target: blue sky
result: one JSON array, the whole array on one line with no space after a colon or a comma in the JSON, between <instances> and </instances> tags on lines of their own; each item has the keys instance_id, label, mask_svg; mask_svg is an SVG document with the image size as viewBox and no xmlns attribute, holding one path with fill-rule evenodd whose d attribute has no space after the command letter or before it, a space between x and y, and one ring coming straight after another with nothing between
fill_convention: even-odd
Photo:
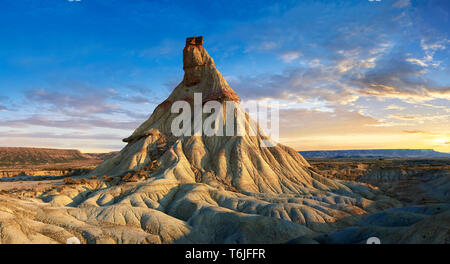
<instances>
[{"instance_id":1,"label":"blue sky","mask_svg":"<svg viewBox=\"0 0 450 264\"><path fill-rule=\"evenodd\" d=\"M231 86L244 101L270 99L283 100L281 132L282 142L300 150L362 148L432 148L450 152L449 116L450 112L449 35L449 2L445 0L317 1L195 1L84 0L77 2L62 0L0 0L0 146L76 148L86 151L100 151L119 150L123 145L119 139L126 137L139 125L182 79L182 50L186 37L196 35L205 36L204 45Z\"/></svg>"}]
</instances>

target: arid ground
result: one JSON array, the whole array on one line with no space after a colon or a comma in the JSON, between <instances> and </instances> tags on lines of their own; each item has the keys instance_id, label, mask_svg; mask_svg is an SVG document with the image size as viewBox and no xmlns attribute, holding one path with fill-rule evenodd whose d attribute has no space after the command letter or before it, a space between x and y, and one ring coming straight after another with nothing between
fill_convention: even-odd
<instances>
[{"instance_id":1,"label":"arid ground","mask_svg":"<svg viewBox=\"0 0 450 264\"><path fill-rule=\"evenodd\" d=\"M326 177L338 180L366 184L385 195L396 199L397 203L393 206L397 208L370 215L363 214L357 217L362 226L352 226L355 220L337 226L328 230L321 235L303 236L283 242L292 243L364 243L362 238L374 233L373 229L381 229L381 233L389 232L389 228L405 230L406 238L400 234L395 235L391 243L402 242L406 243L411 242L449 243L449 190L448 186L450 169L450 159L380 159L376 158L360 159L344 159L312 158L307 160L311 165L313 170ZM8 202L9 198L24 200L31 198L37 198L53 206L69 206L76 199L55 199L55 194L65 193L70 197L87 197L96 190L112 185L123 185L139 181L139 179L122 179L113 183L111 178L98 178L94 176L88 178L80 176L93 170L103 159L94 158L78 161L41 164L3 165L0 169L0 189L3 203ZM415 226L417 222L418 229L424 227L423 231L411 232L408 227ZM3 240L5 242L32 242L32 240ZM429 230L434 226L442 231L441 235ZM378 227L369 223L377 221L381 222ZM4 232L5 228L1 228L4 239L8 237ZM349 235L349 230L357 231L355 235ZM426 217L435 215L436 220ZM438 191L443 188L446 192ZM106 153L103 157L110 157ZM53 240L58 243L58 238Z\"/></svg>"}]
</instances>

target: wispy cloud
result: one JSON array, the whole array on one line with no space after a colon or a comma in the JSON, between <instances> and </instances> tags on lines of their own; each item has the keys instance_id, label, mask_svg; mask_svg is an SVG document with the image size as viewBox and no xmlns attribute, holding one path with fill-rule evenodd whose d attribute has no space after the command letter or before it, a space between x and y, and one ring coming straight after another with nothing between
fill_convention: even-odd
<instances>
[{"instance_id":1,"label":"wispy cloud","mask_svg":"<svg viewBox=\"0 0 450 264\"><path fill-rule=\"evenodd\" d=\"M398 0L393 3L393 7L398 8L403 8L410 7L411 5L411 4L410 0Z\"/></svg>"},{"instance_id":2,"label":"wispy cloud","mask_svg":"<svg viewBox=\"0 0 450 264\"><path fill-rule=\"evenodd\" d=\"M395 105L390 105L388 106L384 109L389 110L403 110L406 108L401 106Z\"/></svg>"},{"instance_id":3,"label":"wispy cloud","mask_svg":"<svg viewBox=\"0 0 450 264\"><path fill-rule=\"evenodd\" d=\"M388 57L379 61L376 68L370 70L364 74L351 80L357 91L360 95L396 98L407 99L409 98L421 101L426 100L431 100L435 98L448 98L450 95L450 87L438 85L432 80L426 77L422 67L411 63L400 54Z\"/></svg>"},{"instance_id":4,"label":"wispy cloud","mask_svg":"<svg viewBox=\"0 0 450 264\"><path fill-rule=\"evenodd\" d=\"M420 130L403 130L404 133L410 134L414 134L429 135L433 136L437 135L441 135L438 133L428 131Z\"/></svg>"},{"instance_id":5,"label":"wispy cloud","mask_svg":"<svg viewBox=\"0 0 450 264\"><path fill-rule=\"evenodd\" d=\"M413 58L410 58L406 59L406 60L411 63L416 64L423 67L427 67L428 65L427 63L420 59Z\"/></svg>"},{"instance_id":6,"label":"wispy cloud","mask_svg":"<svg viewBox=\"0 0 450 264\"><path fill-rule=\"evenodd\" d=\"M100 140L121 140L122 137L117 135L111 134L90 134L84 133L82 134L73 132L71 133L63 133L57 134L59 133L45 132L37 132L33 133L20 131L16 131L12 131L0 132L0 138L31 138L62 139L77 139Z\"/></svg>"},{"instance_id":7,"label":"wispy cloud","mask_svg":"<svg viewBox=\"0 0 450 264\"><path fill-rule=\"evenodd\" d=\"M28 118L23 119L5 120L0 120L0 126L5 127L20 127L39 126L47 127L64 128L83 129L98 128L96 127L105 128L124 129L131 130L136 128L140 123L140 121L119 121L97 118L68 118L60 120L54 119L50 119L47 117L36 115Z\"/></svg>"},{"instance_id":8,"label":"wispy cloud","mask_svg":"<svg viewBox=\"0 0 450 264\"><path fill-rule=\"evenodd\" d=\"M416 115L398 114L392 114L388 115L388 118L391 118L405 120L421 120L419 121L428 120L445 120L449 118L450 116L450 115L438 115L428 116Z\"/></svg>"},{"instance_id":9,"label":"wispy cloud","mask_svg":"<svg viewBox=\"0 0 450 264\"><path fill-rule=\"evenodd\" d=\"M110 98L119 102L127 102L135 104L144 104L157 103L155 102L151 102L148 97L140 95L130 95L132 96L126 95L114 95Z\"/></svg>"},{"instance_id":10,"label":"wispy cloud","mask_svg":"<svg viewBox=\"0 0 450 264\"><path fill-rule=\"evenodd\" d=\"M1 104L0 105L0 112L5 112L9 109L5 108L7 107Z\"/></svg>"},{"instance_id":11,"label":"wispy cloud","mask_svg":"<svg viewBox=\"0 0 450 264\"><path fill-rule=\"evenodd\" d=\"M107 95L104 92L86 89L81 90L76 94L72 92L70 93L64 93L56 91L51 91L43 89L35 89L27 92L25 97L30 101L39 103L40 105L45 104L51 107L52 111L59 111L71 115L78 116L101 113L110 113L117 110L117 106L106 104Z\"/></svg>"},{"instance_id":12,"label":"wispy cloud","mask_svg":"<svg viewBox=\"0 0 450 264\"><path fill-rule=\"evenodd\" d=\"M280 56L284 62L289 63L297 59L301 56L302 56L302 53L298 51L290 51L282 54Z\"/></svg>"}]
</instances>

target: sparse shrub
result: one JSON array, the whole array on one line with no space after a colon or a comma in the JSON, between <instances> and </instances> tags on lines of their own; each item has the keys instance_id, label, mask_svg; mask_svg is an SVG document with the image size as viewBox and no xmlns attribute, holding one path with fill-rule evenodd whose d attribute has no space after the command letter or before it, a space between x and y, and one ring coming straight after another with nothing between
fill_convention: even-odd
<instances>
[{"instance_id":1,"label":"sparse shrub","mask_svg":"<svg viewBox=\"0 0 450 264\"><path fill-rule=\"evenodd\" d=\"M72 178L68 177L66 178L62 181L66 184L75 184L75 182Z\"/></svg>"},{"instance_id":2,"label":"sparse shrub","mask_svg":"<svg viewBox=\"0 0 450 264\"><path fill-rule=\"evenodd\" d=\"M64 183L67 184L87 184L89 183L88 180L83 178L84 179L73 179L70 177L68 177L64 179Z\"/></svg>"},{"instance_id":3,"label":"sparse shrub","mask_svg":"<svg viewBox=\"0 0 450 264\"><path fill-rule=\"evenodd\" d=\"M135 182L139 181L140 175L138 171L134 171L136 172L129 172L125 174L122 178L122 181L127 182Z\"/></svg>"},{"instance_id":4,"label":"sparse shrub","mask_svg":"<svg viewBox=\"0 0 450 264\"><path fill-rule=\"evenodd\" d=\"M122 176L122 181L127 182L136 182L138 181L146 178L157 169L160 165L160 163L156 161L158 160L153 160L150 165L142 167L142 169L134 171L131 171Z\"/></svg>"}]
</instances>

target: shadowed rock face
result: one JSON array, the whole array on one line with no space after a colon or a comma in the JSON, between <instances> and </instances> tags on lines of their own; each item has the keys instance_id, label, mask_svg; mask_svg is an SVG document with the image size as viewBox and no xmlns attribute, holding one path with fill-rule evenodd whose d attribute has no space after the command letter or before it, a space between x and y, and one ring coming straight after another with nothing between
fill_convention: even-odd
<instances>
[{"instance_id":1,"label":"shadowed rock face","mask_svg":"<svg viewBox=\"0 0 450 264\"><path fill-rule=\"evenodd\" d=\"M239 102L239 99L216 68L212 59L203 47L203 38L189 38L183 53L185 76L169 97L155 109L150 118L142 124L125 141L129 143L117 155L99 165L90 176L96 179L87 180L59 181L46 182L43 186L32 186L0 196L0 243L24 242L29 243L64 243L67 238L75 235L84 243L283 243L300 236L314 237L357 223L366 214L401 205L398 201L385 196L378 189L366 184L339 181L326 178L311 170L309 163L296 151L280 144L269 148L261 147L261 136L197 136L175 137L171 132L171 122L177 115L170 112L172 103L179 100L192 102L195 93L202 93L203 102L211 100ZM255 122L247 114L239 115L250 128ZM236 111L244 111L238 106Z\"/></svg>"},{"instance_id":2,"label":"shadowed rock face","mask_svg":"<svg viewBox=\"0 0 450 264\"><path fill-rule=\"evenodd\" d=\"M184 78L184 82L186 86L190 86L198 84L202 79L204 68L206 62L203 56L205 53L203 46L202 47L203 41L203 37L198 37L188 38L186 41L186 45L183 51L183 68L185 72Z\"/></svg>"}]
</instances>

